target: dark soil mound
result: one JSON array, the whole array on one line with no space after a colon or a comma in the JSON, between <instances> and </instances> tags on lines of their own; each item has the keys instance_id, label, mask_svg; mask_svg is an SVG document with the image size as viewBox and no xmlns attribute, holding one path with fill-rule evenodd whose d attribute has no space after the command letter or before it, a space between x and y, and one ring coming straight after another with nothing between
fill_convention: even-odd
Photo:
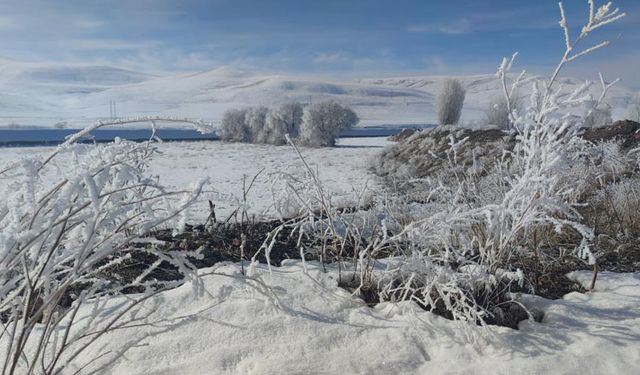
<instances>
[{"instance_id":1,"label":"dark soil mound","mask_svg":"<svg viewBox=\"0 0 640 375\"><path fill-rule=\"evenodd\" d=\"M502 156L504 151L511 151L515 143L514 136L497 129L468 129L451 126L442 126L434 128L416 131L406 137L398 135L398 143L387 147L378 157L372 167L373 171L378 175L394 181L404 178L412 179L433 176L443 170L447 165L447 153L450 149L450 144L452 137L456 141L467 139L459 148L456 153L457 163L464 166L471 166L475 159L482 162L484 168L490 167L493 161ZM628 120L614 122L611 126L583 129L581 137L595 143L606 141L617 140L621 142L622 149L626 151L640 146L640 123Z\"/></svg>"},{"instance_id":2,"label":"dark soil mound","mask_svg":"<svg viewBox=\"0 0 640 375\"><path fill-rule=\"evenodd\" d=\"M612 140L619 140L623 150L628 150L640 146L640 123L629 120L620 120L609 126L585 129L582 138L595 143Z\"/></svg>"},{"instance_id":3,"label":"dark soil mound","mask_svg":"<svg viewBox=\"0 0 640 375\"><path fill-rule=\"evenodd\" d=\"M418 130L410 128L409 128L405 128L396 134L389 137L388 140L394 142L399 142L404 140L408 138L412 135Z\"/></svg>"},{"instance_id":4,"label":"dark soil mound","mask_svg":"<svg viewBox=\"0 0 640 375\"><path fill-rule=\"evenodd\" d=\"M221 262L237 262L250 260L258 251L265 240L273 230L283 223L275 219L274 221L256 222L250 224L242 223L225 223L206 229L204 225L188 226L183 233L173 236L171 230L162 230L151 233L148 237L159 241L152 243L134 243L130 246L143 247L153 247L161 252L180 251L192 251L197 253L199 257L189 257L189 261L197 268L206 268ZM158 260L157 256L149 253L135 252L134 256L108 270L106 277L125 284L131 282L140 275L152 264ZM272 265L279 266L284 259L301 259L300 252L297 248L297 237L290 236L292 230L285 226L278 234L270 253L270 261ZM162 281L182 280L182 275L175 266L165 261L145 277L145 281L155 280ZM266 263L264 252L259 252L256 259L262 263ZM309 255L308 259L313 259L313 255ZM137 292L137 289L129 292Z\"/></svg>"},{"instance_id":5,"label":"dark soil mound","mask_svg":"<svg viewBox=\"0 0 640 375\"><path fill-rule=\"evenodd\" d=\"M415 179L434 175L442 171L448 164L448 153L451 141L458 142L465 139L467 140L457 149L455 157L460 165L469 166L473 165L474 159L492 161L502 156L503 150L513 148L514 137L497 129L476 130L459 128L452 126L442 126L418 131L396 144L384 149L375 161L372 168L377 175L393 180L405 178Z\"/></svg>"}]
</instances>

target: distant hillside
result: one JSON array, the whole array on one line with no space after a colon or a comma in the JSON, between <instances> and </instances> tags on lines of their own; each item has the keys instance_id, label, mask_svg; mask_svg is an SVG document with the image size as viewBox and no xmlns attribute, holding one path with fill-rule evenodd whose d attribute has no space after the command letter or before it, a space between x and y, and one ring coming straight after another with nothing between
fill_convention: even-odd
<instances>
[{"instance_id":1,"label":"distant hillside","mask_svg":"<svg viewBox=\"0 0 640 375\"><path fill-rule=\"evenodd\" d=\"M453 77L460 80L467 92L465 102L465 110L462 118L481 118L485 109L494 97L502 95L501 84L495 75L472 75ZM416 77L401 77L377 79L362 79L361 83L379 85L385 87L399 87L416 89L436 96L442 87L442 82L448 76L418 76ZM622 118L626 115L635 92L618 83L610 89L606 100L613 107L614 117ZM572 92L585 81L573 78L561 78L558 82L562 84L565 92ZM525 84L519 89L518 93L527 103L531 90L531 84ZM593 96L597 98L601 94L600 85L596 83L592 87L590 91Z\"/></svg>"},{"instance_id":2,"label":"distant hillside","mask_svg":"<svg viewBox=\"0 0 640 375\"><path fill-rule=\"evenodd\" d=\"M198 73L184 73L158 77L138 72L105 66L48 66L33 64L0 63L0 127L12 124L50 126L63 121L80 126L109 116L109 101L116 101L118 117L161 115L199 118L209 121L218 121L225 109L251 105L271 106L294 100L306 103L332 99L351 105L362 119L361 125L435 123L435 100L445 76L432 76L368 79L349 82L327 80L313 77L257 74L225 66ZM498 80L492 75L458 76L468 90L462 119L467 121L481 118L490 99L501 92ZM634 92L618 85L610 92L609 101L616 109L616 114L624 115ZM582 83L574 78L564 81L568 90ZM528 86L519 93L528 95ZM594 85L594 95L599 89Z\"/></svg>"}]
</instances>

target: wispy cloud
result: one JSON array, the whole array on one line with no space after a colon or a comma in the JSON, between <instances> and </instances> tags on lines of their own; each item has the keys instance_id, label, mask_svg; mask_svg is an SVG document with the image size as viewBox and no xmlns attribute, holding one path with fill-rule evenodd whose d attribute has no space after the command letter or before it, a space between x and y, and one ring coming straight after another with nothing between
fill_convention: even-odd
<instances>
[{"instance_id":1,"label":"wispy cloud","mask_svg":"<svg viewBox=\"0 0 640 375\"><path fill-rule=\"evenodd\" d=\"M453 35L462 34L472 31L472 24L467 18L463 18L456 21L438 25L439 24L422 24L412 25L407 28L407 31L414 33L437 33Z\"/></svg>"}]
</instances>

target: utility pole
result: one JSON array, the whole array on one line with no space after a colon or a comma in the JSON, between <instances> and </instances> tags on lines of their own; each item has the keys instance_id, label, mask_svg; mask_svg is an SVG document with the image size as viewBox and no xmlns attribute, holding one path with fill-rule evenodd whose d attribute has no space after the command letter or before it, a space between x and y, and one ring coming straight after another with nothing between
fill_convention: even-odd
<instances>
[{"instance_id":1,"label":"utility pole","mask_svg":"<svg viewBox=\"0 0 640 375\"><path fill-rule=\"evenodd\" d=\"M113 120L117 119L116 103L115 100L109 100L110 114L110 119Z\"/></svg>"}]
</instances>

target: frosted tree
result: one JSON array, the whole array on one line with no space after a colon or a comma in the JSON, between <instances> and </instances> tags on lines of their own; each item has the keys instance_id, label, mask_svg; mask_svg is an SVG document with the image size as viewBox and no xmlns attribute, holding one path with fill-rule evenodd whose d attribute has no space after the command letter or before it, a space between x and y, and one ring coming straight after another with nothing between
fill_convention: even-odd
<instances>
[{"instance_id":1,"label":"frosted tree","mask_svg":"<svg viewBox=\"0 0 640 375\"><path fill-rule=\"evenodd\" d=\"M268 108L260 106L261 107L252 107L247 110L245 117L245 125L250 135L250 141L253 143L267 143L266 122L267 113L270 112Z\"/></svg>"},{"instance_id":2,"label":"frosted tree","mask_svg":"<svg viewBox=\"0 0 640 375\"><path fill-rule=\"evenodd\" d=\"M224 114L218 131L218 135L222 140L234 142L246 142L250 141L251 137L250 129L246 126L246 118L249 110L247 107L242 109L235 109L227 110Z\"/></svg>"},{"instance_id":3,"label":"frosted tree","mask_svg":"<svg viewBox=\"0 0 640 375\"><path fill-rule=\"evenodd\" d=\"M437 98L437 110L438 120L440 125L454 125L458 123L460 119L466 92L462 85L458 80L449 78L443 82L443 86Z\"/></svg>"},{"instance_id":4,"label":"frosted tree","mask_svg":"<svg viewBox=\"0 0 640 375\"><path fill-rule=\"evenodd\" d=\"M305 109L300 130L299 140L301 144L312 147L321 147L334 146L339 130L348 129L354 126L358 123L359 119L355 112L347 106L342 105L334 101L327 101L312 104Z\"/></svg>"},{"instance_id":5,"label":"frosted tree","mask_svg":"<svg viewBox=\"0 0 640 375\"><path fill-rule=\"evenodd\" d=\"M288 134L293 138L297 138L299 133L303 115L303 107L301 103L297 102L290 103L287 103L277 108L270 110L266 118L265 131L266 143L277 145L281 145L286 143L285 135Z\"/></svg>"}]
</instances>

